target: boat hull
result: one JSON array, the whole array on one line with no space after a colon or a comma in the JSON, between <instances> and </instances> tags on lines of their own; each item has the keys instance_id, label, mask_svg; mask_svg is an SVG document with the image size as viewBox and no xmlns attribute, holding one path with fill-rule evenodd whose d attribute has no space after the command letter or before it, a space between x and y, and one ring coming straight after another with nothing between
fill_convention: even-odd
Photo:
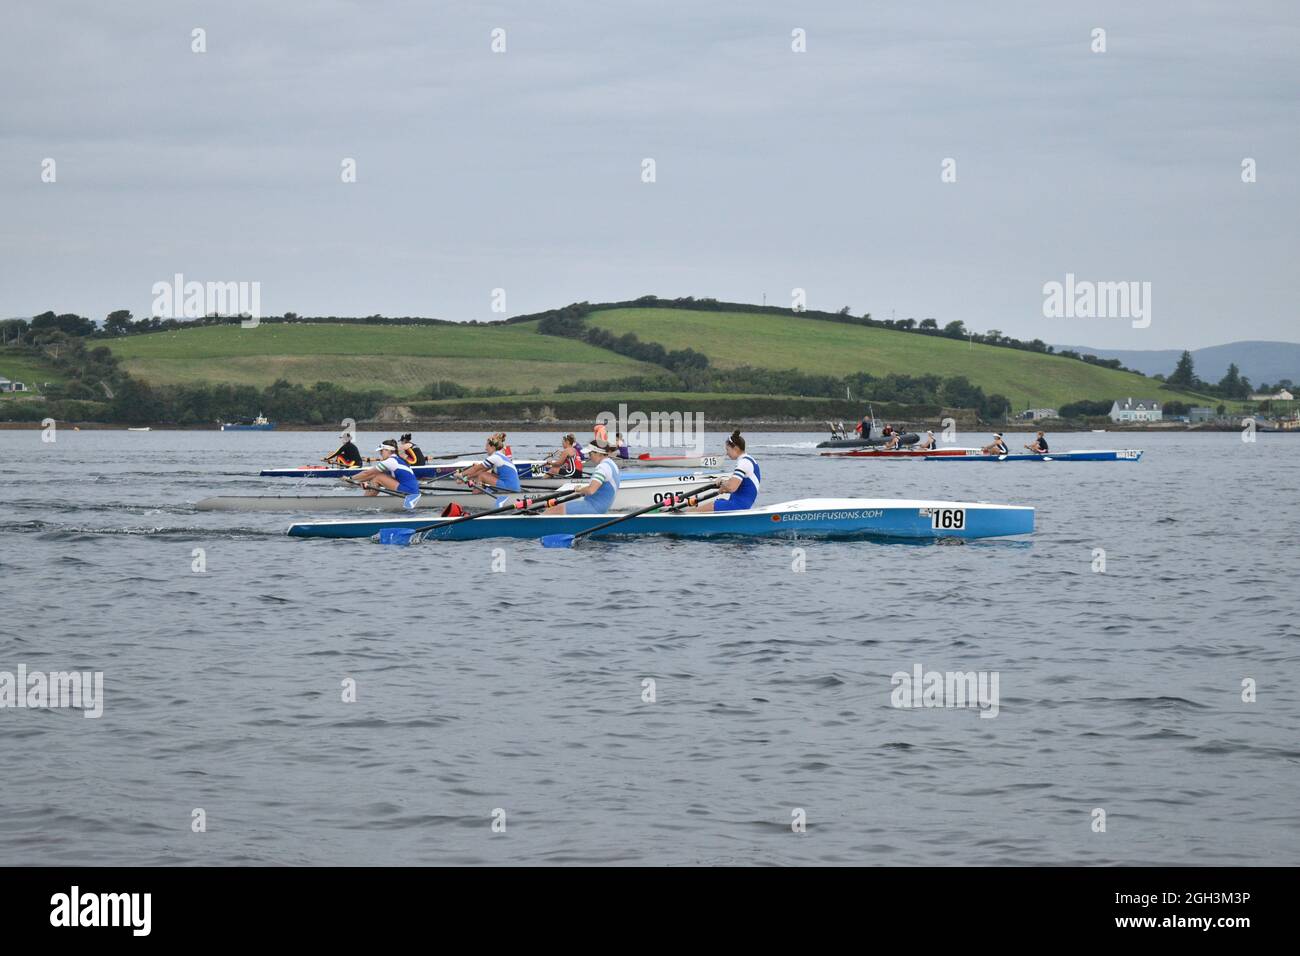
<instances>
[{"instance_id":1,"label":"boat hull","mask_svg":"<svg viewBox=\"0 0 1300 956\"><path fill-rule=\"evenodd\" d=\"M275 423L257 424L248 424L250 425L239 424L223 423L220 427L220 431L271 431L275 429Z\"/></svg>"},{"instance_id":2,"label":"boat hull","mask_svg":"<svg viewBox=\"0 0 1300 956\"><path fill-rule=\"evenodd\" d=\"M1080 450L1042 455L1028 454L1012 454L1004 456L978 454L961 456L925 456L924 461L987 461L992 462L1015 461L1044 461L1053 462L1076 461L1140 461L1143 451L1138 449L1126 450Z\"/></svg>"},{"instance_id":3,"label":"boat hull","mask_svg":"<svg viewBox=\"0 0 1300 956\"><path fill-rule=\"evenodd\" d=\"M667 468L688 469L703 468L712 469L729 468L730 460L724 455L702 456L654 456L645 455L634 458L625 459L619 458L613 459L620 468L628 469L647 468Z\"/></svg>"},{"instance_id":4,"label":"boat hull","mask_svg":"<svg viewBox=\"0 0 1300 956\"><path fill-rule=\"evenodd\" d=\"M259 477L290 478L340 478L354 476L367 469L360 467L351 468L324 466L306 466L293 468L264 469L259 472ZM442 464L428 464L420 466L410 466L418 479L433 479L448 476L481 461L481 457ZM535 466L541 467L539 461L522 460L514 462L521 478L531 478Z\"/></svg>"},{"instance_id":5,"label":"boat hull","mask_svg":"<svg viewBox=\"0 0 1300 956\"><path fill-rule=\"evenodd\" d=\"M847 451L840 451L822 452L820 457L843 457L869 459L894 459L960 456L978 454L980 450L973 448L942 448L933 450L901 449L863 449Z\"/></svg>"},{"instance_id":6,"label":"boat hull","mask_svg":"<svg viewBox=\"0 0 1300 956\"><path fill-rule=\"evenodd\" d=\"M1026 507L937 501L856 499L804 499L747 511L688 514L652 514L630 518L609 530L594 532L591 536L663 535L692 538L749 537L850 539L863 538L926 540L948 537L979 538L1030 534L1034 527L1034 508ZM454 541L493 538L538 538L553 534L578 534L610 519L606 516L537 516L503 515L462 522L431 530L427 538ZM296 523L287 532L296 537L331 538L372 537L387 528L426 528L428 519L410 518Z\"/></svg>"},{"instance_id":7,"label":"boat hull","mask_svg":"<svg viewBox=\"0 0 1300 956\"><path fill-rule=\"evenodd\" d=\"M392 495L367 496L359 493L348 494L316 495L219 496L201 500L194 505L198 511L272 512L298 514L334 512L403 512L404 498ZM684 474L675 476L650 475L621 481L612 511L630 511L656 504L673 503L681 499L684 492L717 479L717 475ZM425 491L416 507L418 513L439 512L452 503L469 510L484 510L496 506L496 497L452 487L445 490ZM526 493L535 501L540 497L561 494L582 485L555 479L546 479L549 487Z\"/></svg>"},{"instance_id":8,"label":"boat hull","mask_svg":"<svg viewBox=\"0 0 1300 956\"><path fill-rule=\"evenodd\" d=\"M845 449L860 448L864 449L884 445L889 439L882 437L846 439L828 439L817 444L815 448ZM905 446L917 444L921 438L918 433L906 433L901 436L900 444Z\"/></svg>"}]
</instances>

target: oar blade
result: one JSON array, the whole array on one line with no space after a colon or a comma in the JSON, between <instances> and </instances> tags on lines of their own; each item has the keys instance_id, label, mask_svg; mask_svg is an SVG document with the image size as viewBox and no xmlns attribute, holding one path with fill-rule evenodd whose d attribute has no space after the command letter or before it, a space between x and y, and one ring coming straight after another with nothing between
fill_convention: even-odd
<instances>
[{"instance_id":1,"label":"oar blade","mask_svg":"<svg viewBox=\"0 0 1300 956\"><path fill-rule=\"evenodd\" d=\"M554 534L545 536L540 539L543 547L550 548L571 548L576 537L571 534Z\"/></svg>"},{"instance_id":2,"label":"oar blade","mask_svg":"<svg viewBox=\"0 0 1300 956\"><path fill-rule=\"evenodd\" d=\"M416 534L416 529L410 528L394 527L396 528L381 528L378 534L379 543L387 545L405 546L414 543L413 539Z\"/></svg>"}]
</instances>

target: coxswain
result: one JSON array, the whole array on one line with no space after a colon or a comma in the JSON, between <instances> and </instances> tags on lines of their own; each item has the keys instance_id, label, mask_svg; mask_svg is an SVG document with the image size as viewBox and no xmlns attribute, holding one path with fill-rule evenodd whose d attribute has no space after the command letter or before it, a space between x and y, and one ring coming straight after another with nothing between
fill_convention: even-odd
<instances>
[{"instance_id":1,"label":"coxswain","mask_svg":"<svg viewBox=\"0 0 1300 956\"><path fill-rule=\"evenodd\" d=\"M547 508L546 514L576 515L605 514L613 506L621 480L621 473L614 461L613 455L617 447L599 439L595 439L586 446L587 454L593 467L589 473L590 481L582 487L574 490L585 497Z\"/></svg>"},{"instance_id":2,"label":"coxswain","mask_svg":"<svg viewBox=\"0 0 1300 956\"><path fill-rule=\"evenodd\" d=\"M362 456L354 441L351 432L344 432L339 436L342 442L339 448L328 456L322 459L323 462L349 468L358 467L362 464Z\"/></svg>"},{"instance_id":3,"label":"coxswain","mask_svg":"<svg viewBox=\"0 0 1300 956\"><path fill-rule=\"evenodd\" d=\"M486 458L456 475L465 480L476 480L501 492L518 493L521 489L518 472L508 452L505 433L496 433L487 439L485 445Z\"/></svg>"},{"instance_id":4,"label":"coxswain","mask_svg":"<svg viewBox=\"0 0 1300 956\"><path fill-rule=\"evenodd\" d=\"M1032 443L1024 446L1026 450L1033 454L1045 455L1049 453L1049 447L1044 432L1040 430Z\"/></svg>"},{"instance_id":5,"label":"coxswain","mask_svg":"<svg viewBox=\"0 0 1300 956\"><path fill-rule=\"evenodd\" d=\"M981 454L988 455L1005 455L1009 454L1009 449L1001 433L995 433L993 442L981 449Z\"/></svg>"},{"instance_id":6,"label":"coxswain","mask_svg":"<svg viewBox=\"0 0 1300 956\"><path fill-rule=\"evenodd\" d=\"M570 433L562 437L562 448L552 456L552 462L547 469L548 476L570 479L583 477L583 460L577 449L576 437Z\"/></svg>"},{"instance_id":7,"label":"coxswain","mask_svg":"<svg viewBox=\"0 0 1300 956\"><path fill-rule=\"evenodd\" d=\"M693 510L700 511L729 511L746 510L753 507L761 487L761 471L756 460L745 452L746 444L739 431L734 431L725 442L726 455L735 462L734 469L730 476L717 482L723 494L700 504Z\"/></svg>"},{"instance_id":8,"label":"coxswain","mask_svg":"<svg viewBox=\"0 0 1300 956\"><path fill-rule=\"evenodd\" d=\"M398 451L398 443L392 439L387 439L375 450L379 457L374 465L357 474L353 480L362 485L367 496L377 496L381 489L399 493L404 496L404 507L409 510L414 509L421 496L419 482L411 468L401 457Z\"/></svg>"},{"instance_id":9,"label":"coxswain","mask_svg":"<svg viewBox=\"0 0 1300 956\"><path fill-rule=\"evenodd\" d=\"M916 446L917 450L924 451L932 451L937 449L937 441L933 430L928 430L924 439Z\"/></svg>"},{"instance_id":10,"label":"coxswain","mask_svg":"<svg viewBox=\"0 0 1300 956\"><path fill-rule=\"evenodd\" d=\"M427 464L427 457L417 445L413 442L411 433L406 433L398 439L399 454L408 465L415 466L422 466Z\"/></svg>"}]
</instances>

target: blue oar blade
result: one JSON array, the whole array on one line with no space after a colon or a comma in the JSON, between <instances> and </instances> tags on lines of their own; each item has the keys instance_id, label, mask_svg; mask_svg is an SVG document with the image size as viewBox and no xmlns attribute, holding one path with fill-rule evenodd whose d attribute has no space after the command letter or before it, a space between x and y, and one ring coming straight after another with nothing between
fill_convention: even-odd
<instances>
[{"instance_id":1,"label":"blue oar blade","mask_svg":"<svg viewBox=\"0 0 1300 956\"><path fill-rule=\"evenodd\" d=\"M571 534L556 534L544 536L541 539L542 546L548 548L567 548L572 546L575 536Z\"/></svg>"},{"instance_id":2,"label":"blue oar blade","mask_svg":"<svg viewBox=\"0 0 1300 956\"><path fill-rule=\"evenodd\" d=\"M379 531L379 543L389 545L400 545L402 546L410 544L412 538L415 533L415 529L409 528L384 528Z\"/></svg>"}]
</instances>

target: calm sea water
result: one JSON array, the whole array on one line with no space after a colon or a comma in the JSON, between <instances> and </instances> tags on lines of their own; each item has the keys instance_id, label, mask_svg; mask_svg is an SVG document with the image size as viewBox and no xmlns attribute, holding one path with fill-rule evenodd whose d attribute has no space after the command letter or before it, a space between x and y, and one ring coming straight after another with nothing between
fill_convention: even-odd
<instances>
[{"instance_id":1,"label":"calm sea water","mask_svg":"<svg viewBox=\"0 0 1300 956\"><path fill-rule=\"evenodd\" d=\"M1141 463L980 465L817 459L812 434L753 434L768 503L808 495L949 498L1036 505L1039 525L1032 539L923 546L866 542L805 543L806 571L794 572L791 542L593 541L570 552L509 540L387 548L365 541L306 541L284 537L290 515L194 513L192 503L209 495L293 490L255 476L259 467L304 464L329 450L330 433L60 431L52 444L35 431L0 431L0 669L103 671L104 716L90 720L71 710L0 709L0 864L800 864L1300 864L1300 616L1296 591L1300 436L1055 435L1054 448L1144 447ZM892 673L923 670L997 672L1001 706L992 720L971 709L891 707ZM481 436L438 434L423 443L429 453L476 449ZM559 436L513 435L517 456ZM1257 681L1258 700L1242 702L1243 679ZM205 811L207 832L191 832L194 809ZM1106 833L1093 832L1094 808L1106 810ZM356 702L341 700L346 678L356 681ZM1096 548L1106 550L1106 572L1092 571ZM806 833L791 830L796 808L806 813ZM491 830L495 810L504 810L505 833Z\"/></svg>"}]
</instances>

